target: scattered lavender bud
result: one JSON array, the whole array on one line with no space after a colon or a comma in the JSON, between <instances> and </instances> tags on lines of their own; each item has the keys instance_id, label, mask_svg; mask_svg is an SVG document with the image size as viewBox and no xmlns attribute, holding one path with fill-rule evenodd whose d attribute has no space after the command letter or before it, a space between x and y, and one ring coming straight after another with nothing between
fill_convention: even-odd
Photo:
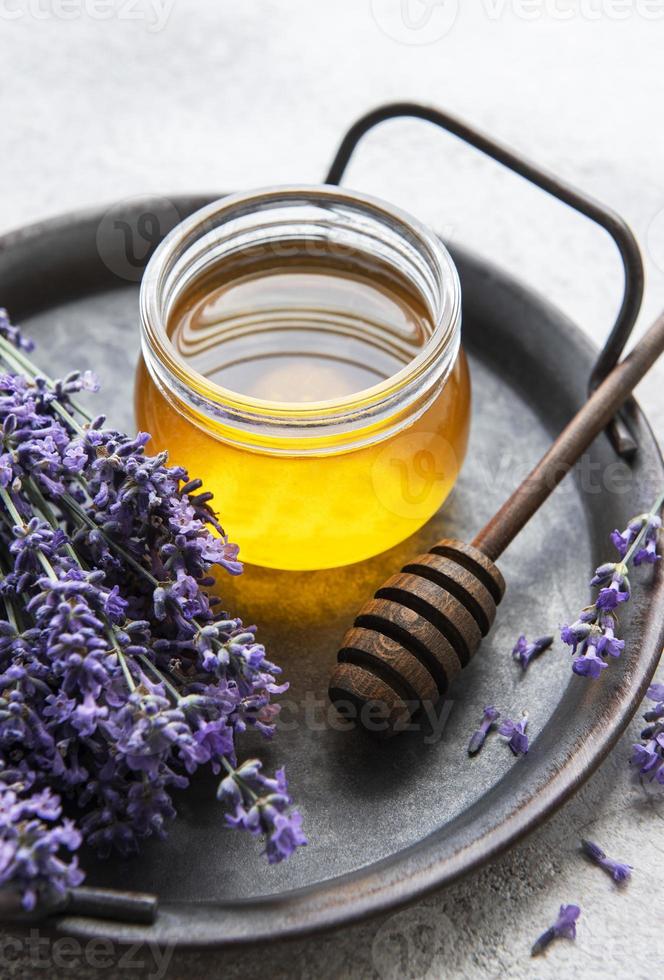
<instances>
[{"instance_id":1,"label":"scattered lavender bud","mask_svg":"<svg viewBox=\"0 0 664 980\"><path fill-rule=\"evenodd\" d=\"M561 905L558 916L554 924L541 935L532 947L531 954L533 957L541 954L549 946L551 942L558 938L566 938L572 940L576 938L576 924L581 912L580 907L569 903L569 905Z\"/></svg>"},{"instance_id":2,"label":"scattered lavender bud","mask_svg":"<svg viewBox=\"0 0 664 980\"><path fill-rule=\"evenodd\" d=\"M525 734L528 722L527 716L524 714L523 718L518 723L510 719L506 719L500 726L498 730L499 734L507 738L509 747L515 756L528 754L529 744L527 735Z\"/></svg>"},{"instance_id":3,"label":"scattered lavender bud","mask_svg":"<svg viewBox=\"0 0 664 980\"><path fill-rule=\"evenodd\" d=\"M471 738L468 747L468 754L472 756L478 753L481 749L492 726L501 715L494 706L486 706L483 713L483 717L479 727L474 733Z\"/></svg>"},{"instance_id":4,"label":"scattered lavender bud","mask_svg":"<svg viewBox=\"0 0 664 980\"><path fill-rule=\"evenodd\" d=\"M604 869L613 879L617 883L622 883L627 881L631 876L632 867L628 865L621 863L607 857L604 851L595 843L586 839L581 839L583 853L588 857L596 864Z\"/></svg>"},{"instance_id":5,"label":"scattered lavender bud","mask_svg":"<svg viewBox=\"0 0 664 980\"><path fill-rule=\"evenodd\" d=\"M526 639L525 635L522 634L518 639L513 649L512 654L514 658L521 666L524 672L532 661L552 645L554 636L543 636L529 643Z\"/></svg>"}]
</instances>

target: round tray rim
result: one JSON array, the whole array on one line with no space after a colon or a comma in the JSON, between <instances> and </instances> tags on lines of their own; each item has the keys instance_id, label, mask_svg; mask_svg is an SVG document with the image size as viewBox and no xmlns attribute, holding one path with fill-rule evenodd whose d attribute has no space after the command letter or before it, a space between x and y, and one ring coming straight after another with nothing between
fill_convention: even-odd
<instances>
[{"instance_id":1,"label":"round tray rim","mask_svg":"<svg viewBox=\"0 0 664 980\"><path fill-rule=\"evenodd\" d=\"M664 617L658 622L653 609L664 606L664 576L658 569L652 589L649 613L644 627L638 684L625 694L618 705L619 713L596 727L592 744L572 755L542 789L500 824L488 830L451 856L435 858L436 842L432 841L424 854L429 860L421 860L424 840L369 866L332 879L278 894L226 905L222 902L181 903L169 902L161 906L157 922L152 928L64 915L52 923L56 931L83 938L102 936L118 942L174 942L183 947L220 947L295 938L335 928L397 908L445 886L474 871L540 826L577 791L608 755L635 714L659 662L664 641ZM509 292L548 311L562 333L590 369L598 351L578 326L547 300L500 269L457 246L450 251L485 272ZM18 246L24 248L37 239L71 232L77 227L97 228L109 209L93 207L69 212L0 235L0 260ZM145 205L175 207L184 215L223 195L150 195L127 202L128 210L140 211ZM657 466L660 481L664 482L664 458L651 427L635 399L631 401L631 413L645 447ZM204 911L206 923L194 924ZM232 920L236 931L227 930Z\"/></svg>"}]
</instances>

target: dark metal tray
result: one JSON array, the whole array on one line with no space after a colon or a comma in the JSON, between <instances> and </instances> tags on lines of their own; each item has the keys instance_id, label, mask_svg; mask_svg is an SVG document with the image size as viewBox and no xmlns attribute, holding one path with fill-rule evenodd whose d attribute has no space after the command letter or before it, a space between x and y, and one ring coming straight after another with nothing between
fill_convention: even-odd
<instances>
[{"instance_id":1,"label":"dark metal tray","mask_svg":"<svg viewBox=\"0 0 664 980\"><path fill-rule=\"evenodd\" d=\"M456 682L442 741L428 742L413 733L383 744L360 734L335 730L327 714L326 685L340 637L362 603L393 570L441 536L471 536L493 512L584 399L595 351L570 321L529 291L471 255L454 250L464 289L464 342L470 354L474 391L474 415L469 455L457 488L443 510L419 534L388 553L347 569L301 574L247 568L244 577L226 583L227 605L259 626L260 636L291 682L283 729L262 754L270 765L284 761L312 843L287 864L269 868L253 841L224 828L212 780L200 779L178 801L179 815L166 842L148 842L139 858L99 862L85 854L89 883L157 892L162 903L156 924L149 928L66 916L56 926L69 934L192 944L218 944L272 939L336 925L392 907L449 882L485 862L546 819L595 770L634 714L656 665L664 637L664 576L638 589L622 622L627 651L595 684L571 674L569 655L559 642L523 677L509 655L518 633L540 634L570 619L587 598L589 571L609 554L607 533L650 504L664 481L664 468L658 446L641 412L632 404L630 424L641 448L631 465L619 461L606 436L599 437L574 477L565 481L500 562L509 586L495 626L475 660ZM138 346L137 283L148 252L165 231L208 198L139 201L44 223L0 238L0 301L39 343L36 358L53 374L75 366L97 370L104 385L98 400L115 423L132 429L131 393ZM475 760L468 759L465 746L486 702L511 715L529 709L532 750L517 759L495 738Z\"/></svg>"}]
</instances>

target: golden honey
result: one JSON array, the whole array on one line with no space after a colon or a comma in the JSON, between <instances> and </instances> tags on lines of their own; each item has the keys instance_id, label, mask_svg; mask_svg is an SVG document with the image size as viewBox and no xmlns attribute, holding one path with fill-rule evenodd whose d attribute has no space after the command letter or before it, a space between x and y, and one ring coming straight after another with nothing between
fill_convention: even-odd
<instances>
[{"instance_id":1,"label":"golden honey","mask_svg":"<svg viewBox=\"0 0 664 980\"><path fill-rule=\"evenodd\" d=\"M345 565L381 552L413 533L438 509L454 485L466 452L471 393L466 362L459 346L458 286L450 257L436 241L425 256L434 270L427 281L421 244L404 217L369 199L328 188L282 189L222 201L193 218L158 251L147 272L142 297L145 360L138 367L135 409L139 426L153 434L152 450L168 449L170 459L204 481L231 539L240 543L241 557L249 563L284 569L313 569ZM441 283L434 259L449 277Z\"/></svg>"}]
</instances>

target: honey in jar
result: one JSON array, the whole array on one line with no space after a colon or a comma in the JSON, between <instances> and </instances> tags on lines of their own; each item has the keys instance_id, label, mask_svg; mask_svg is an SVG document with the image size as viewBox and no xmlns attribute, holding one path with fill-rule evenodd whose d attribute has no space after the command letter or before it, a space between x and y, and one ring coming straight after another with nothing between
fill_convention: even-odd
<instances>
[{"instance_id":1,"label":"honey in jar","mask_svg":"<svg viewBox=\"0 0 664 980\"><path fill-rule=\"evenodd\" d=\"M141 299L144 359L137 374L136 409L138 424L153 435L152 450L168 449L170 459L204 481L231 539L238 542L245 562L282 569L315 569L348 564L381 552L413 533L439 508L456 481L466 450L471 398L467 366L459 345L460 307L458 280L450 257L435 235L383 203L333 188L279 188L221 200L188 219L160 246L145 274Z\"/></svg>"}]
</instances>

